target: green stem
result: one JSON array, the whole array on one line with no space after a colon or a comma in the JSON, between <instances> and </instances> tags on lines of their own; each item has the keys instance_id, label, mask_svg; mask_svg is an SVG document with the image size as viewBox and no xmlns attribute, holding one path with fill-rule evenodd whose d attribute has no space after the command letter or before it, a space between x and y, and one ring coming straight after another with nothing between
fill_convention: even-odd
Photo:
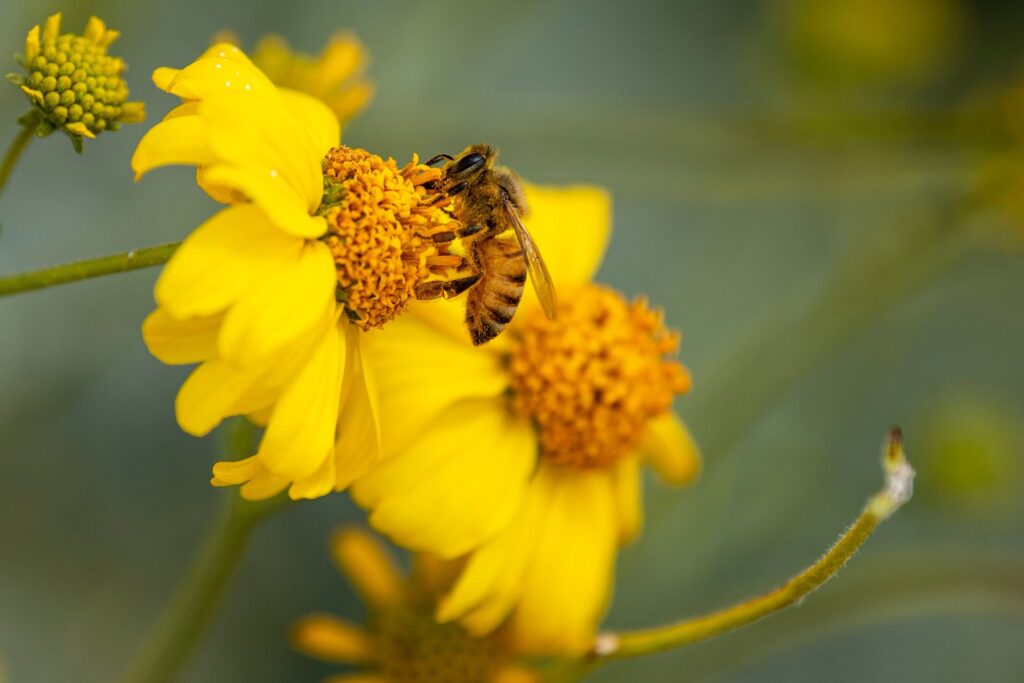
<instances>
[{"instance_id":1,"label":"green stem","mask_svg":"<svg viewBox=\"0 0 1024 683\"><path fill-rule=\"evenodd\" d=\"M34 136L34 131L32 127L26 125L22 127L8 148L0 166L0 193L2 193L14 167L22 154Z\"/></svg>"},{"instance_id":2,"label":"green stem","mask_svg":"<svg viewBox=\"0 0 1024 683\"><path fill-rule=\"evenodd\" d=\"M259 522L283 506L288 498L279 497L256 502L243 500L236 489L226 491L223 510L208 532L204 542L155 628L149 635L141 652L121 679L123 683L162 683L175 680L188 662L217 613L230 581L241 559L250 535ZM230 452L251 449L252 426L240 417L230 436Z\"/></svg>"},{"instance_id":3,"label":"green stem","mask_svg":"<svg viewBox=\"0 0 1024 683\"><path fill-rule=\"evenodd\" d=\"M690 656L680 663L687 672L687 680L693 682L719 680L725 672L744 670L760 659L819 640L841 631L871 627L879 623L934 614L1003 616L1018 619L1024 616L1024 558L1018 553L975 551L965 552L961 547L908 549L879 556L874 554L869 566L860 565L845 576L843 582L796 610L790 610L773 618L769 636L759 629L743 630L689 651Z\"/></svg>"},{"instance_id":4,"label":"green stem","mask_svg":"<svg viewBox=\"0 0 1024 683\"><path fill-rule=\"evenodd\" d=\"M0 297L95 277L135 270L165 263L169 260L180 244L176 242L90 259L68 263L46 268L0 277Z\"/></svg>"}]
</instances>

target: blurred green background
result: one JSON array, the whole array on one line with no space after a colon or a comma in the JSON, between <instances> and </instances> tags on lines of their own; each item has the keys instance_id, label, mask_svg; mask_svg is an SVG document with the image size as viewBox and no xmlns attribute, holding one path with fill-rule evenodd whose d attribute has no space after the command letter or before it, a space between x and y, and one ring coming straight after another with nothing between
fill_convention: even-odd
<instances>
[{"instance_id":1,"label":"blurred green background","mask_svg":"<svg viewBox=\"0 0 1024 683\"><path fill-rule=\"evenodd\" d=\"M20 52L26 29L60 9L70 31L96 13L123 34L113 51L127 59L133 98L147 102L149 122L88 143L81 158L60 135L33 143L0 200L0 273L180 239L214 210L186 169L162 170L134 186L127 161L140 136L174 104L148 81L153 67L191 62L217 30L234 29L249 48L265 33L278 33L305 51L317 51L334 29L353 28L370 49L377 98L346 132L346 142L403 160L484 141L499 145L504 161L535 182L605 184L615 195L615 233L600 277L629 293L646 293L684 333L682 357L695 373L695 390L679 404L707 451L704 477L685 492L649 488L647 533L621 556L610 627L644 626L709 609L769 588L815 558L855 515L879 482L878 445L889 424L902 424L918 475L918 496L873 538L844 574L797 610L691 649L611 666L594 678L601 681L1024 681L1024 506L1021 502L1024 434L1024 220L1016 164L1024 165L1024 107L1015 110L1014 88L1024 87L1024 7L1018 2L811 0L708 2L288 2L14 2L0 4L0 55ZM220 493L206 485L220 442L186 437L173 422L173 397L186 370L162 366L144 350L137 328L150 307L155 269L0 300L0 668L10 680L111 681L137 649L219 505ZM362 517L341 495L290 508L258 529L220 616L185 677L190 681L318 680L335 669L292 653L283 637L290 620L315 609L357 615L362 608L326 557L326 537L337 523ZM996 236L892 300L882 298L892 267L815 310L816 296L868 254L891 254L908 230L969 226ZM27 103L15 87L0 88L0 135L5 145ZM818 330L801 316L822 309L835 332L813 354L802 351ZM738 367L730 359L747 342L759 350ZM917 252L899 258L913 270Z\"/></svg>"}]
</instances>

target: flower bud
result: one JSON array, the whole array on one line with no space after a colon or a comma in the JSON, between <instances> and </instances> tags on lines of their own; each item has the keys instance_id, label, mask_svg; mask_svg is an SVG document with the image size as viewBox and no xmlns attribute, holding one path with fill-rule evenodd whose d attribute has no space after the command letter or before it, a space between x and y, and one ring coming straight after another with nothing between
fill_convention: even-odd
<instances>
[{"instance_id":1,"label":"flower bud","mask_svg":"<svg viewBox=\"0 0 1024 683\"><path fill-rule=\"evenodd\" d=\"M82 137L93 138L103 130L117 130L120 124L141 122L144 117L144 103L128 101L129 91L121 73L125 70L124 60L107 54L107 49L120 33L107 29L103 21L95 17L90 18L83 35L60 33L61 14L57 13L48 18L41 30L38 24L29 31L25 44L25 53L19 61L27 71L27 75L9 74L7 79L20 87L33 105L33 112L20 120L25 125L35 125L37 135L44 136L58 129L68 134L79 151Z\"/></svg>"}]
</instances>

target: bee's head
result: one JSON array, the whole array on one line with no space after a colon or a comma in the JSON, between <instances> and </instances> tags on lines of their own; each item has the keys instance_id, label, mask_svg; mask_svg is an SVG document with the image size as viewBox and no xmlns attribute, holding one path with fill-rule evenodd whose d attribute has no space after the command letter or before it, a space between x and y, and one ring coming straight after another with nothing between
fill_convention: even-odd
<instances>
[{"instance_id":1,"label":"bee's head","mask_svg":"<svg viewBox=\"0 0 1024 683\"><path fill-rule=\"evenodd\" d=\"M452 182L471 182L480 175L483 171L492 167L497 156L497 151L493 146L486 144L476 144L468 147L446 165L444 169L445 177Z\"/></svg>"}]
</instances>

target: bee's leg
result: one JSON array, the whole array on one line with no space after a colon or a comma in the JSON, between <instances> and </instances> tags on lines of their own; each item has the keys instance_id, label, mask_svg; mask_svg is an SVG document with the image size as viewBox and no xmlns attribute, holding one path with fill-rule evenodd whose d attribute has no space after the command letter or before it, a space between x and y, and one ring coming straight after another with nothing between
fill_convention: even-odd
<instances>
[{"instance_id":1,"label":"bee's leg","mask_svg":"<svg viewBox=\"0 0 1024 683\"><path fill-rule=\"evenodd\" d=\"M478 272L471 275L446 282L444 290L444 298L451 298L460 295L478 282L482 276L482 272Z\"/></svg>"},{"instance_id":2,"label":"bee's leg","mask_svg":"<svg viewBox=\"0 0 1024 683\"><path fill-rule=\"evenodd\" d=\"M478 272L471 275L451 280L444 281L440 280L420 283L415 287L414 295L417 300L429 300L439 298L449 299L458 296L477 283L483 274Z\"/></svg>"},{"instance_id":3,"label":"bee's leg","mask_svg":"<svg viewBox=\"0 0 1024 683\"><path fill-rule=\"evenodd\" d=\"M446 244L451 242L456 238L456 233L450 230L446 230L435 233L430 237L435 244Z\"/></svg>"},{"instance_id":4,"label":"bee's leg","mask_svg":"<svg viewBox=\"0 0 1024 683\"><path fill-rule=\"evenodd\" d=\"M435 156L423 163L427 166L432 166L442 160L450 161L454 158L450 155L442 153Z\"/></svg>"},{"instance_id":5,"label":"bee's leg","mask_svg":"<svg viewBox=\"0 0 1024 683\"><path fill-rule=\"evenodd\" d=\"M457 183L448 189L446 193L448 197L458 194L463 191L467 188L467 183L464 181Z\"/></svg>"},{"instance_id":6,"label":"bee's leg","mask_svg":"<svg viewBox=\"0 0 1024 683\"><path fill-rule=\"evenodd\" d=\"M430 300L438 298L443 295L445 281L433 281L423 282L416 285L414 291L414 295L417 300Z\"/></svg>"},{"instance_id":7,"label":"bee's leg","mask_svg":"<svg viewBox=\"0 0 1024 683\"><path fill-rule=\"evenodd\" d=\"M456 235L461 238L467 237L478 233L484 230L484 226L477 224L461 227L457 232L456 230Z\"/></svg>"}]
</instances>

